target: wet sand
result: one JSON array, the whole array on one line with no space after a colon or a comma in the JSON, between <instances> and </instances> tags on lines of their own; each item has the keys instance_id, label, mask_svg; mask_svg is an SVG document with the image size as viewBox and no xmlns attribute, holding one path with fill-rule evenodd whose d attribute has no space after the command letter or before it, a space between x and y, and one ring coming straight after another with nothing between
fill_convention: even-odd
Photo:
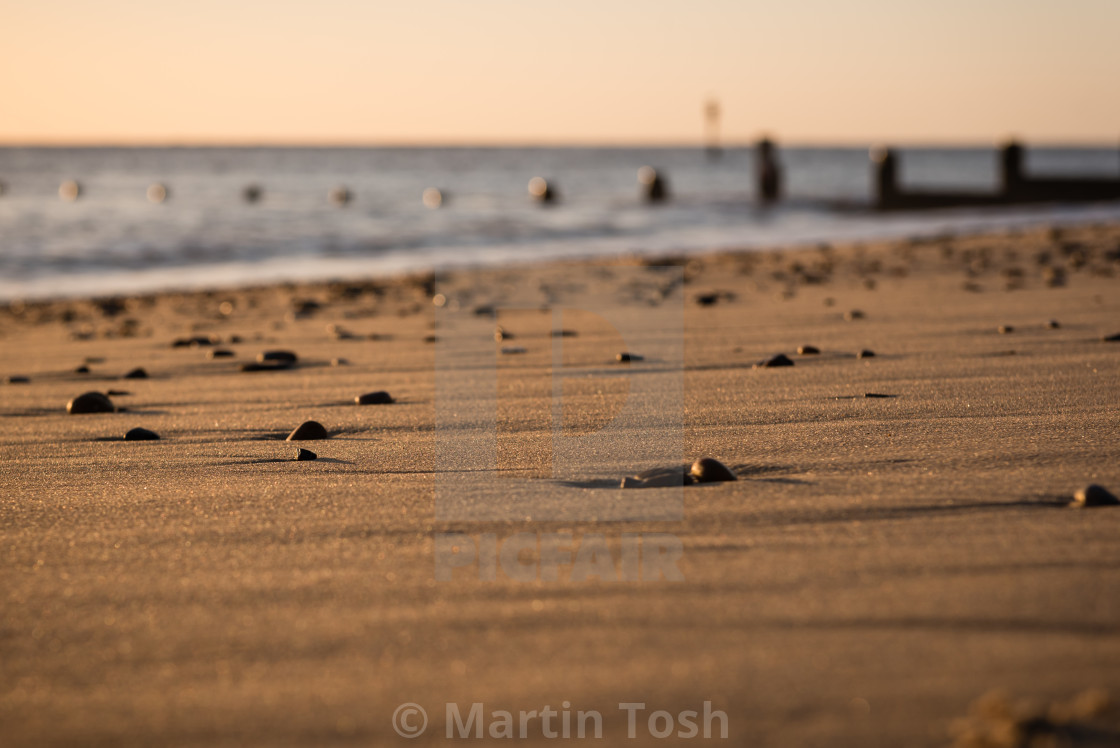
<instances>
[{"instance_id":1,"label":"wet sand","mask_svg":"<svg viewBox=\"0 0 1120 748\"><path fill-rule=\"evenodd\" d=\"M601 712L604 744L671 745L688 740L653 738L645 721L651 711L726 711L731 744L757 746L947 746L973 702L995 688L1045 706L1099 688L1120 699L1120 507L1068 508L1074 492L1093 482L1120 492L1120 343L1101 339L1120 332L1120 225L1095 227L666 259L667 270L640 259L509 268L493 274L280 286L9 306L0 311L1 377L27 376L29 383L0 384L0 596L0 734L4 745L429 745L445 743L445 703L516 712L551 708ZM450 569L451 581L437 581L437 542L451 532L507 539L519 533L572 535L573 545L603 537L618 570L626 535L679 539L678 581L570 580L571 564L553 581L482 580L478 567ZM552 432L552 395L560 392L566 435L594 435L633 405L638 418L620 441L634 454L603 449L560 464ZM619 489L620 479L644 470L685 465L707 455L737 471L738 481L685 487ZM1120 719L1115 707L1076 717L1075 745L1116 745ZM455 324L493 326L509 331L469 367L455 345ZM394 732L393 712L404 701L423 705L431 719L425 735L407 741ZM66 402L86 391L110 392L118 413L67 415ZM486 433L486 413L496 413L491 444L459 439L461 470L440 451L441 435ZM297 352L295 366L244 373L240 367L269 349ZM285 436L307 419L324 424L330 439L290 443ZM631 741L622 702L645 702ZM383 389L392 404L357 405L354 397ZM156 431L159 441L122 441L134 426ZM523 743L549 743L537 718ZM779 352L794 366L753 368ZM680 516L661 520L643 511L663 505ZM315 451L318 460L295 462L297 446ZM172 346L204 335L216 344ZM140 366L148 378L121 378ZM624 350L644 359L617 363Z\"/></svg>"}]
</instances>

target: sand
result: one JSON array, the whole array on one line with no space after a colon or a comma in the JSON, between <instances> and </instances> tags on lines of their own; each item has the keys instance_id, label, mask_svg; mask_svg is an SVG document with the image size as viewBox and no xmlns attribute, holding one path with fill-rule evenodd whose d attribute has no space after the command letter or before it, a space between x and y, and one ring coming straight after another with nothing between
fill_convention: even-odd
<instances>
[{"instance_id":1,"label":"sand","mask_svg":"<svg viewBox=\"0 0 1120 748\"><path fill-rule=\"evenodd\" d=\"M569 710L601 713L603 744L672 745L694 741L650 733L650 713L703 711L725 712L730 744L756 746L938 746L951 744L973 702L996 688L1044 707L1096 688L1120 699L1120 508L1069 509L1073 492L1093 482L1120 491L1120 343L1101 340L1120 331L1120 225L692 257L512 267L482 273L294 285L8 306L0 311L1 376L26 375L28 384L0 384L0 601L0 733L3 745L445 745L448 702L465 715L479 702L488 730L503 711ZM683 466L706 455L736 470L737 482L684 487L619 489L621 478L650 468ZM1117 710L1092 709L1074 715L1077 745L1115 745L1120 735ZM129 392L112 398L126 412L67 416L66 401L91 390ZM405 701L427 709L428 729L416 739L398 737L392 717ZM298 352L299 365L276 372L240 372L240 365L274 348ZM450 567L449 563L508 541L514 565ZM573 546L572 563L539 562L538 552L512 553L525 537L546 547ZM173 339L214 334L236 357L207 359L208 347L171 347ZM320 421L332 438L293 444L283 438L306 419ZM361 407L356 395L385 389L397 402ZM549 743L538 715L529 719L525 744ZM160 441L121 441L133 426L157 431ZM793 367L751 368L779 351L794 360ZM623 703L644 703L631 740ZM999 699L989 698L979 725L999 723ZM633 544L663 552L634 563ZM297 446L317 452L316 461L294 462ZM498 319L474 311L490 303L500 308ZM659 578L620 581L643 568ZM817 345L820 355L797 356L799 345ZM514 336L494 342L495 322ZM623 350L645 358L619 365ZM120 378L139 366L148 379Z\"/></svg>"}]
</instances>

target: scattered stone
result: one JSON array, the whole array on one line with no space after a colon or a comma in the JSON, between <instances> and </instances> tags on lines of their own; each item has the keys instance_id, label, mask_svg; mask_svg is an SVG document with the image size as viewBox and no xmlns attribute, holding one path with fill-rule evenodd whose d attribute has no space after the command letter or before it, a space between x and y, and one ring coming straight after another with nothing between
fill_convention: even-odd
<instances>
[{"instance_id":1,"label":"scattered stone","mask_svg":"<svg viewBox=\"0 0 1120 748\"><path fill-rule=\"evenodd\" d=\"M360 405L386 404L390 404L395 401L387 391L376 391L374 392L366 393L355 397L355 402Z\"/></svg>"},{"instance_id":2,"label":"scattered stone","mask_svg":"<svg viewBox=\"0 0 1120 748\"><path fill-rule=\"evenodd\" d=\"M695 297L696 303L701 306L711 306L716 304L720 300L721 296L718 292L716 293L700 294Z\"/></svg>"},{"instance_id":3,"label":"scattered stone","mask_svg":"<svg viewBox=\"0 0 1120 748\"><path fill-rule=\"evenodd\" d=\"M297 448L295 461L309 461L316 460L318 456L317 453L307 449L301 448Z\"/></svg>"},{"instance_id":4,"label":"scattered stone","mask_svg":"<svg viewBox=\"0 0 1120 748\"><path fill-rule=\"evenodd\" d=\"M1014 332L1014 327L1007 325L999 325L998 330L999 334L1010 334Z\"/></svg>"},{"instance_id":5,"label":"scattered stone","mask_svg":"<svg viewBox=\"0 0 1120 748\"><path fill-rule=\"evenodd\" d=\"M141 379L148 378L148 374L145 369L141 367L138 367L131 370L124 375L123 378L128 379Z\"/></svg>"},{"instance_id":6,"label":"scattered stone","mask_svg":"<svg viewBox=\"0 0 1120 748\"><path fill-rule=\"evenodd\" d=\"M1103 342L1120 342L1120 333L1115 334L1101 337Z\"/></svg>"},{"instance_id":7,"label":"scattered stone","mask_svg":"<svg viewBox=\"0 0 1120 748\"><path fill-rule=\"evenodd\" d=\"M141 427L137 427L128 431L124 436L125 441L159 440L160 438L158 434L150 430Z\"/></svg>"},{"instance_id":8,"label":"scattered stone","mask_svg":"<svg viewBox=\"0 0 1120 748\"><path fill-rule=\"evenodd\" d=\"M333 358L331 361L331 367L337 367L349 365L349 361L344 358Z\"/></svg>"},{"instance_id":9,"label":"scattered stone","mask_svg":"<svg viewBox=\"0 0 1120 748\"><path fill-rule=\"evenodd\" d=\"M201 347L214 345L219 341L211 336L193 336L189 337L176 339L172 342L171 346L175 348L188 347Z\"/></svg>"},{"instance_id":10,"label":"scattered stone","mask_svg":"<svg viewBox=\"0 0 1120 748\"><path fill-rule=\"evenodd\" d=\"M734 481L738 480L733 472L722 463L712 458L698 458L691 466L690 474L697 483L707 483L714 482Z\"/></svg>"},{"instance_id":11,"label":"scattered stone","mask_svg":"<svg viewBox=\"0 0 1120 748\"><path fill-rule=\"evenodd\" d=\"M820 350L816 347L811 345L803 345L798 347L797 352L800 355L815 355L820 354Z\"/></svg>"},{"instance_id":12,"label":"scattered stone","mask_svg":"<svg viewBox=\"0 0 1120 748\"><path fill-rule=\"evenodd\" d=\"M552 330L551 334L553 338L554 337L575 337L579 334L573 330L563 329L560 330Z\"/></svg>"},{"instance_id":13,"label":"scattered stone","mask_svg":"<svg viewBox=\"0 0 1120 748\"><path fill-rule=\"evenodd\" d=\"M213 349L207 353L207 359L227 358L234 357L235 353L233 351L226 349Z\"/></svg>"},{"instance_id":14,"label":"scattered stone","mask_svg":"<svg viewBox=\"0 0 1120 748\"><path fill-rule=\"evenodd\" d=\"M847 321L851 321L859 319L865 319L865 313L858 309L854 309L846 312L845 311L844 318Z\"/></svg>"},{"instance_id":15,"label":"scattered stone","mask_svg":"<svg viewBox=\"0 0 1120 748\"><path fill-rule=\"evenodd\" d=\"M256 360L260 363L265 363L282 364L287 366L291 366L298 362L298 357L294 352L283 350L272 350L259 353Z\"/></svg>"},{"instance_id":16,"label":"scattered stone","mask_svg":"<svg viewBox=\"0 0 1120 748\"><path fill-rule=\"evenodd\" d=\"M486 304L477 306L473 309L473 313L478 316L493 316L496 312L495 306Z\"/></svg>"},{"instance_id":17,"label":"scattered stone","mask_svg":"<svg viewBox=\"0 0 1120 748\"><path fill-rule=\"evenodd\" d=\"M1060 325L1059 321L1055 320L1056 319L1052 319L1048 321L1047 326L1050 329L1059 329Z\"/></svg>"},{"instance_id":18,"label":"scattered stone","mask_svg":"<svg viewBox=\"0 0 1120 748\"><path fill-rule=\"evenodd\" d=\"M496 342L501 342L505 340L513 339L515 335L501 327L501 326L496 327L494 337Z\"/></svg>"},{"instance_id":19,"label":"scattered stone","mask_svg":"<svg viewBox=\"0 0 1120 748\"><path fill-rule=\"evenodd\" d=\"M526 347L517 346L503 346L500 350L503 355L515 355L528 353Z\"/></svg>"},{"instance_id":20,"label":"scattered stone","mask_svg":"<svg viewBox=\"0 0 1120 748\"><path fill-rule=\"evenodd\" d=\"M431 334L426 336L423 340L423 342L431 344L436 343L438 339L436 335Z\"/></svg>"},{"instance_id":21,"label":"scattered stone","mask_svg":"<svg viewBox=\"0 0 1120 748\"><path fill-rule=\"evenodd\" d=\"M115 412L115 408L109 397L102 393L98 392L88 392L72 399L67 405L67 413L72 414L109 413Z\"/></svg>"},{"instance_id":22,"label":"scattered stone","mask_svg":"<svg viewBox=\"0 0 1120 748\"><path fill-rule=\"evenodd\" d=\"M1074 495L1074 499L1071 505L1079 508L1102 506L1114 506L1120 504L1120 500L1109 491L1100 485L1092 484L1083 489L1078 490Z\"/></svg>"},{"instance_id":23,"label":"scattered stone","mask_svg":"<svg viewBox=\"0 0 1120 748\"><path fill-rule=\"evenodd\" d=\"M625 363L643 361L644 357L638 354L626 352L619 352L616 357L617 362L621 363Z\"/></svg>"},{"instance_id":24,"label":"scattered stone","mask_svg":"<svg viewBox=\"0 0 1120 748\"><path fill-rule=\"evenodd\" d=\"M105 394L110 397L119 396L127 396L131 395L131 392L123 390L109 389Z\"/></svg>"},{"instance_id":25,"label":"scattered stone","mask_svg":"<svg viewBox=\"0 0 1120 748\"><path fill-rule=\"evenodd\" d=\"M5 380L7 384L25 384L30 383L30 379L27 376L13 375L9 376Z\"/></svg>"},{"instance_id":26,"label":"scattered stone","mask_svg":"<svg viewBox=\"0 0 1120 748\"><path fill-rule=\"evenodd\" d=\"M84 364L74 369L74 373L79 374L90 374L90 368Z\"/></svg>"},{"instance_id":27,"label":"scattered stone","mask_svg":"<svg viewBox=\"0 0 1120 748\"><path fill-rule=\"evenodd\" d=\"M876 356L875 352L868 349L863 349L857 353L857 358L861 359L874 357Z\"/></svg>"},{"instance_id":28,"label":"scattered stone","mask_svg":"<svg viewBox=\"0 0 1120 748\"><path fill-rule=\"evenodd\" d=\"M756 363L753 368L769 368L789 366L794 366L794 362L784 354L780 353Z\"/></svg>"},{"instance_id":29,"label":"scattered stone","mask_svg":"<svg viewBox=\"0 0 1120 748\"><path fill-rule=\"evenodd\" d=\"M319 440L329 438L329 435L323 425L316 421L306 421L291 432L286 439L287 441L306 440Z\"/></svg>"}]
</instances>

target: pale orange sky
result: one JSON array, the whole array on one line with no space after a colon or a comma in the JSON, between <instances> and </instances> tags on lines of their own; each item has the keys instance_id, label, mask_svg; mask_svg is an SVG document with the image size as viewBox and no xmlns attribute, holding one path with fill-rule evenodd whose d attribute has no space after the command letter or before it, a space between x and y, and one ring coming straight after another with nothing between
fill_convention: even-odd
<instances>
[{"instance_id":1,"label":"pale orange sky","mask_svg":"<svg viewBox=\"0 0 1120 748\"><path fill-rule=\"evenodd\" d=\"M0 142L587 143L699 143L702 104L710 96L722 102L724 141L747 141L765 130L788 142L993 142L1014 134L1031 141L1116 143L1120 138L1120 0L797 0L766 2L751 0L436 0L390 3L367 0L200 0L162 3L127 0L0 0Z\"/></svg>"}]
</instances>

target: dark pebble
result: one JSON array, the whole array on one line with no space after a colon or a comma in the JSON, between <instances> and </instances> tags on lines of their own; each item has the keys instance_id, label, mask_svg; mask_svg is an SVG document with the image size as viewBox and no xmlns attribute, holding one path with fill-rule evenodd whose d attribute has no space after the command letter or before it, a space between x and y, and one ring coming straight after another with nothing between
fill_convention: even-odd
<instances>
[{"instance_id":1,"label":"dark pebble","mask_svg":"<svg viewBox=\"0 0 1120 748\"><path fill-rule=\"evenodd\" d=\"M722 463L715 459L706 457L697 459L691 466L690 473L697 483L735 481L738 479L733 472Z\"/></svg>"},{"instance_id":2,"label":"dark pebble","mask_svg":"<svg viewBox=\"0 0 1120 748\"><path fill-rule=\"evenodd\" d=\"M90 369L87 365L82 365L74 369L74 373L81 374L90 374Z\"/></svg>"},{"instance_id":3,"label":"dark pebble","mask_svg":"<svg viewBox=\"0 0 1120 748\"><path fill-rule=\"evenodd\" d=\"M1102 342L1120 342L1120 333L1102 337Z\"/></svg>"},{"instance_id":4,"label":"dark pebble","mask_svg":"<svg viewBox=\"0 0 1120 748\"><path fill-rule=\"evenodd\" d=\"M487 316L494 315L496 311L495 307L491 305L479 305L473 309L473 313L478 316Z\"/></svg>"},{"instance_id":5,"label":"dark pebble","mask_svg":"<svg viewBox=\"0 0 1120 748\"><path fill-rule=\"evenodd\" d=\"M298 361L298 357L294 352L283 350L273 350L260 353L257 357L258 363L271 363L276 364L293 365Z\"/></svg>"},{"instance_id":6,"label":"dark pebble","mask_svg":"<svg viewBox=\"0 0 1120 748\"><path fill-rule=\"evenodd\" d=\"M494 337L496 342L513 339L515 337L514 334L506 330L500 326L496 327Z\"/></svg>"},{"instance_id":7,"label":"dark pebble","mask_svg":"<svg viewBox=\"0 0 1120 748\"><path fill-rule=\"evenodd\" d=\"M701 294L696 296L695 299L696 303L701 306L711 306L716 304L721 298L719 293L711 293L707 294Z\"/></svg>"},{"instance_id":8,"label":"dark pebble","mask_svg":"<svg viewBox=\"0 0 1120 748\"><path fill-rule=\"evenodd\" d=\"M857 358L862 359L866 358L875 357L876 355L874 352L868 349L863 349L857 353Z\"/></svg>"},{"instance_id":9,"label":"dark pebble","mask_svg":"<svg viewBox=\"0 0 1120 748\"><path fill-rule=\"evenodd\" d=\"M636 362L644 360L644 357L640 355L627 352L617 353L616 360L621 363Z\"/></svg>"},{"instance_id":10,"label":"dark pebble","mask_svg":"<svg viewBox=\"0 0 1120 748\"><path fill-rule=\"evenodd\" d=\"M240 370L243 372L279 371L287 370L291 368L290 364L273 362L268 363L246 362L241 365Z\"/></svg>"},{"instance_id":11,"label":"dark pebble","mask_svg":"<svg viewBox=\"0 0 1120 748\"><path fill-rule=\"evenodd\" d=\"M110 413L114 412L115 408L109 397L99 392L88 392L72 399L67 405L67 412L71 414Z\"/></svg>"},{"instance_id":12,"label":"dark pebble","mask_svg":"<svg viewBox=\"0 0 1120 748\"><path fill-rule=\"evenodd\" d=\"M148 374L144 368L138 367L131 370L122 377L126 379L141 379L148 378Z\"/></svg>"},{"instance_id":13,"label":"dark pebble","mask_svg":"<svg viewBox=\"0 0 1120 748\"><path fill-rule=\"evenodd\" d=\"M330 363L332 367L336 367L345 366L349 365L349 361L344 358L333 358Z\"/></svg>"},{"instance_id":14,"label":"dark pebble","mask_svg":"<svg viewBox=\"0 0 1120 748\"><path fill-rule=\"evenodd\" d=\"M360 395L355 398L355 402L360 405L385 404L392 404L394 400L387 391L377 391Z\"/></svg>"},{"instance_id":15,"label":"dark pebble","mask_svg":"<svg viewBox=\"0 0 1120 748\"><path fill-rule=\"evenodd\" d=\"M137 427L128 431L124 436L124 441L160 440L159 435L152 431L141 427Z\"/></svg>"},{"instance_id":16,"label":"dark pebble","mask_svg":"<svg viewBox=\"0 0 1120 748\"><path fill-rule=\"evenodd\" d=\"M551 333L552 337L575 337L579 334L573 330L562 329L560 330L553 330Z\"/></svg>"},{"instance_id":17,"label":"dark pebble","mask_svg":"<svg viewBox=\"0 0 1120 748\"><path fill-rule=\"evenodd\" d=\"M754 364L754 368L767 368L793 366L794 362L784 354L776 354L776 355L758 362L759 363Z\"/></svg>"},{"instance_id":18,"label":"dark pebble","mask_svg":"<svg viewBox=\"0 0 1120 748\"><path fill-rule=\"evenodd\" d=\"M1052 319L1048 321L1047 326L1050 329L1059 329L1060 325L1059 321Z\"/></svg>"},{"instance_id":19,"label":"dark pebble","mask_svg":"<svg viewBox=\"0 0 1120 748\"><path fill-rule=\"evenodd\" d=\"M130 391L111 389L104 393L110 397L117 396L127 396L131 395Z\"/></svg>"},{"instance_id":20,"label":"dark pebble","mask_svg":"<svg viewBox=\"0 0 1120 748\"><path fill-rule=\"evenodd\" d=\"M811 345L804 345L798 347L797 351L799 355L816 355L820 353L819 348Z\"/></svg>"},{"instance_id":21,"label":"dark pebble","mask_svg":"<svg viewBox=\"0 0 1120 748\"><path fill-rule=\"evenodd\" d=\"M422 342L429 343L436 343L438 339L436 335L426 335Z\"/></svg>"},{"instance_id":22,"label":"dark pebble","mask_svg":"<svg viewBox=\"0 0 1120 748\"><path fill-rule=\"evenodd\" d=\"M315 452L302 448L297 448L296 461L309 461L316 460L318 456Z\"/></svg>"},{"instance_id":23,"label":"dark pebble","mask_svg":"<svg viewBox=\"0 0 1120 748\"><path fill-rule=\"evenodd\" d=\"M316 421L306 421L291 432L286 439L287 441L302 440L319 440L329 438L329 435L323 425Z\"/></svg>"},{"instance_id":24,"label":"dark pebble","mask_svg":"<svg viewBox=\"0 0 1120 748\"><path fill-rule=\"evenodd\" d=\"M1076 492L1074 499L1071 505L1079 507L1114 506L1120 504L1120 499L1101 486L1093 484Z\"/></svg>"},{"instance_id":25,"label":"dark pebble","mask_svg":"<svg viewBox=\"0 0 1120 748\"><path fill-rule=\"evenodd\" d=\"M859 319L864 319L865 315L862 311L857 309L858 310L850 310L844 314L844 320L851 321Z\"/></svg>"},{"instance_id":26,"label":"dark pebble","mask_svg":"<svg viewBox=\"0 0 1120 748\"><path fill-rule=\"evenodd\" d=\"M526 347L516 346L504 346L500 349L502 354L507 355L515 355L528 353Z\"/></svg>"},{"instance_id":27,"label":"dark pebble","mask_svg":"<svg viewBox=\"0 0 1120 748\"><path fill-rule=\"evenodd\" d=\"M864 393L864 397L873 399L876 398L892 398L897 396L889 394L875 393L868 392Z\"/></svg>"},{"instance_id":28,"label":"dark pebble","mask_svg":"<svg viewBox=\"0 0 1120 748\"><path fill-rule=\"evenodd\" d=\"M176 348L185 347L198 347L215 345L216 341L209 336L190 336L192 337L181 338L174 340L171 345Z\"/></svg>"},{"instance_id":29,"label":"dark pebble","mask_svg":"<svg viewBox=\"0 0 1120 748\"><path fill-rule=\"evenodd\" d=\"M207 359L228 358L236 356L233 351L226 349L213 349L207 353Z\"/></svg>"},{"instance_id":30,"label":"dark pebble","mask_svg":"<svg viewBox=\"0 0 1120 748\"><path fill-rule=\"evenodd\" d=\"M1014 332L1014 327L1007 325L1000 325L997 329L1000 334L1010 334Z\"/></svg>"},{"instance_id":31,"label":"dark pebble","mask_svg":"<svg viewBox=\"0 0 1120 748\"><path fill-rule=\"evenodd\" d=\"M8 376L5 380L7 384L25 384L30 383L30 379L25 376L13 375L15 376Z\"/></svg>"}]
</instances>

